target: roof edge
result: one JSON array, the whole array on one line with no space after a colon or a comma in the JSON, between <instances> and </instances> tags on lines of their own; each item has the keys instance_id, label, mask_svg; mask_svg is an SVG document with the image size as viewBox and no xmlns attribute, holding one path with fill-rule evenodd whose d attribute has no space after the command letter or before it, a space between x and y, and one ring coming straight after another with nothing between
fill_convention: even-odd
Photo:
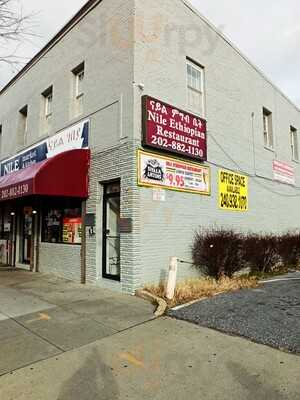
<instances>
[{"instance_id":1,"label":"roof edge","mask_svg":"<svg viewBox=\"0 0 300 400\"><path fill-rule=\"evenodd\" d=\"M255 64L222 32L200 12L191 4L189 0L179 0L195 14L206 24L217 34L236 52L264 79L277 91L300 113L300 107L296 104L284 93L282 89L277 85Z\"/></svg>"},{"instance_id":2,"label":"roof edge","mask_svg":"<svg viewBox=\"0 0 300 400\"><path fill-rule=\"evenodd\" d=\"M100 3L104 0L88 0L71 19L67 21L65 25L50 39L42 49L38 51L24 67L11 79L8 82L0 91L0 95L1 95L30 69L35 63L39 61L42 56L46 53L59 41L87 14Z\"/></svg>"}]
</instances>

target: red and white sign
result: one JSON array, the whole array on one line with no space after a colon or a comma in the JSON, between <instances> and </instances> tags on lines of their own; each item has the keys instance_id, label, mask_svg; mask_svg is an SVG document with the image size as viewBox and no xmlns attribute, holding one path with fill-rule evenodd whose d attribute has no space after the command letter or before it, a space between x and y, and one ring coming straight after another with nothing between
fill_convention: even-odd
<instances>
[{"instance_id":1,"label":"red and white sign","mask_svg":"<svg viewBox=\"0 0 300 400\"><path fill-rule=\"evenodd\" d=\"M295 185L295 173L294 168L287 163L274 160L273 163L273 169L274 179L277 181L288 184L293 185Z\"/></svg>"},{"instance_id":2,"label":"red and white sign","mask_svg":"<svg viewBox=\"0 0 300 400\"><path fill-rule=\"evenodd\" d=\"M156 149L178 154L184 156L202 161L207 160L207 125L205 120L197 116L181 110L168 104L148 96L143 96L142 100L143 114L143 145Z\"/></svg>"}]
</instances>

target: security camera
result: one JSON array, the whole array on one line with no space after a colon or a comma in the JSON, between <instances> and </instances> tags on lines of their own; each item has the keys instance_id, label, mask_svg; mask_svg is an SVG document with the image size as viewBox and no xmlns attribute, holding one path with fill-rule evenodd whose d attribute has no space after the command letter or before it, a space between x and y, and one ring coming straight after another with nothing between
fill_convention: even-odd
<instances>
[{"instance_id":1,"label":"security camera","mask_svg":"<svg viewBox=\"0 0 300 400\"><path fill-rule=\"evenodd\" d=\"M140 90L144 90L145 86L143 83L141 83L137 84L137 85Z\"/></svg>"}]
</instances>

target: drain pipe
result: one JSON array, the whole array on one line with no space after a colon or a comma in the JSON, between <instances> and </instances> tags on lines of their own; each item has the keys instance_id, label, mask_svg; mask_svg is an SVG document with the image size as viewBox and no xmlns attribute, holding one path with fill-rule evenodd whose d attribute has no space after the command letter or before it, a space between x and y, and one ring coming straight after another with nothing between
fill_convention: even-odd
<instances>
[{"instance_id":1,"label":"drain pipe","mask_svg":"<svg viewBox=\"0 0 300 400\"><path fill-rule=\"evenodd\" d=\"M168 279L166 287L166 297L168 300L172 300L174 298L176 285L177 276L178 262L178 258L176 257L171 257L169 266L169 270Z\"/></svg>"}]
</instances>

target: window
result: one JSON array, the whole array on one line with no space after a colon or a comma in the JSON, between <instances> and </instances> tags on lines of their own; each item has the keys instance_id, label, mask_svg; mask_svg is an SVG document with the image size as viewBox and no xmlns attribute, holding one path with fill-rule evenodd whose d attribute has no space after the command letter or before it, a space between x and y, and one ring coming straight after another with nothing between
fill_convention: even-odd
<instances>
[{"instance_id":1,"label":"window","mask_svg":"<svg viewBox=\"0 0 300 400\"><path fill-rule=\"evenodd\" d=\"M189 60L187 60L187 86L188 106L192 111L196 112L202 116L204 116L205 112L204 107L204 68L201 67Z\"/></svg>"},{"instance_id":2,"label":"window","mask_svg":"<svg viewBox=\"0 0 300 400\"><path fill-rule=\"evenodd\" d=\"M291 126L290 129L291 142L292 158L295 161L299 161L299 153L298 136L297 129Z\"/></svg>"},{"instance_id":3,"label":"window","mask_svg":"<svg viewBox=\"0 0 300 400\"><path fill-rule=\"evenodd\" d=\"M26 144L27 139L28 121L28 107L26 104L19 112L19 130L20 144L24 145L25 144Z\"/></svg>"},{"instance_id":4,"label":"window","mask_svg":"<svg viewBox=\"0 0 300 400\"><path fill-rule=\"evenodd\" d=\"M75 244L81 244L81 231L82 225L81 210L81 206L80 202L68 199L61 201L49 201L49 203L45 205L42 216L42 241L50 243Z\"/></svg>"},{"instance_id":5,"label":"window","mask_svg":"<svg viewBox=\"0 0 300 400\"><path fill-rule=\"evenodd\" d=\"M84 63L81 63L81 64L74 69L73 68L72 74L73 72L73 82L74 104L74 115L75 117L81 115L83 112L83 108L84 86L84 80L85 74Z\"/></svg>"},{"instance_id":6,"label":"window","mask_svg":"<svg viewBox=\"0 0 300 400\"><path fill-rule=\"evenodd\" d=\"M46 119L50 119L52 115L53 96L53 88L52 86L42 93L42 95L44 98L44 115Z\"/></svg>"},{"instance_id":7,"label":"window","mask_svg":"<svg viewBox=\"0 0 300 400\"><path fill-rule=\"evenodd\" d=\"M266 148L273 149L274 147L273 132L272 113L266 109L264 107L263 112L263 123L264 141L264 145Z\"/></svg>"},{"instance_id":8,"label":"window","mask_svg":"<svg viewBox=\"0 0 300 400\"><path fill-rule=\"evenodd\" d=\"M45 117L47 118L51 117L52 113L52 109L53 97L52 93L48 95L45 99Z\"/></svg>"},{"instance_id":9,"label":"window","mask_svg":"<svg viewBox=\"0 0 300 400\"><path fill-rule=\"evenodd\" d=\"M2 124L0 124L0 158L2 158L2 141L3 131Z\"/></svg>"},{"instance_id":10,"label":"window","mask_svg":"<svg viewBox=\"0 0 300 400\"><path fill-rule=\"evenodd\" d=\"M76 85L76 96L77 98L81 96L83 96L84 92L83 90L84 74L84 70L81 70L80 72L75 75Z\"/></svg>"},{"instance_id":11,"label":"window","mask_svg":"<svg viewBox=\"0 0 300 400\"><path fill-rule=\"evenodd\" d=\"M53 88L51 85L49 88L45 90L42 94L43 102L42 107L42 121L43 127L42 131L45 131L45 134L49 132L51 128L51 124L53 109Z\"/></svg>"}]
</instances>

